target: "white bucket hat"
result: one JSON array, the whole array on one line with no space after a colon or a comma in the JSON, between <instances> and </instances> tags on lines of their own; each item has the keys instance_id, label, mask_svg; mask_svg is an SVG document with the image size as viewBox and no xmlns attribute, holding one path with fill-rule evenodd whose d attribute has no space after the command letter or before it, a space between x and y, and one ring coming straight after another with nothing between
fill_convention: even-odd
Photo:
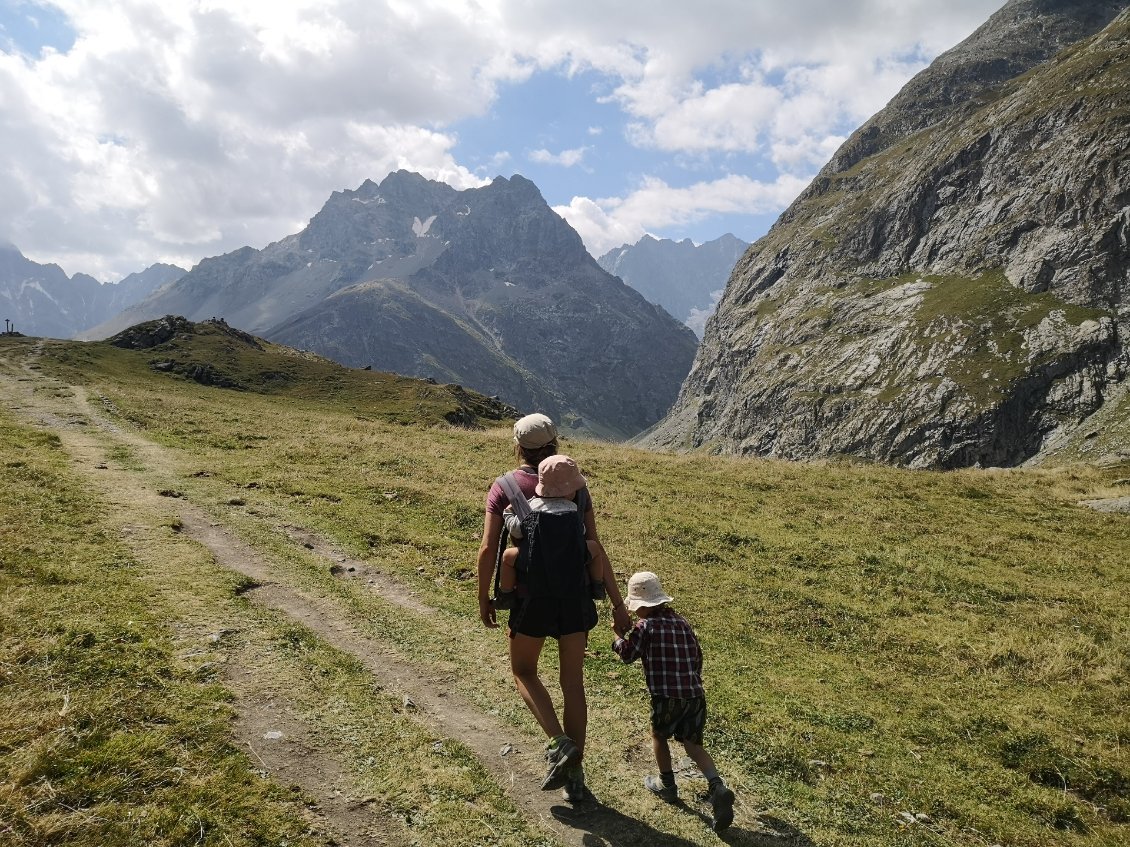
<instances>
[{"instance_id":1,"label":"white bucket hat","mask_svg":"<svg viewBox=\"0 0 1130 847\"><path fill-rule=\"evenodd\" d=\"M513 427L515 443L526 449L538 449L556 440L558 435L555 425L549 417L540 413L533 413L518 420Z\"/></svg>"},{"instance_id":2,"label":"white bucket hat","mask_svg":"<svg viewBox=\"0 0 1130 847\"><path fill-rule=\"evenodd\" d=\"M631 576L628 582L628 589L625 604L628 609L633 612L642 607L652 607L671 602L675 599L664 592L658 576L652 572L637 572Z\"/></svg>"}]
</instances>

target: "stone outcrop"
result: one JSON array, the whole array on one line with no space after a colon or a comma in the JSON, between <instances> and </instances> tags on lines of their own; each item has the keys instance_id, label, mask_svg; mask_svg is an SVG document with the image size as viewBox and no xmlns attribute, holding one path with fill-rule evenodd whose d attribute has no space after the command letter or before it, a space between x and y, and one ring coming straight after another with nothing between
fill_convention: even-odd
<instances>
[{"instance_id":1,"label":"stone outcrop","mask_svg":"<svg viewBox=\"0 0 1130 847\"><path fill-rule=\"evenodd\" d=\"M921 467L1019 464L1081 427L1127 379L1130 268L1130 17L1126 1L1013 0L961 45L936 60L846 142L810 186L737 264L671 415L644 438L646 444L802 459L843 455Z\"/></svg>"},{"instance_id":2,"label":"stone outcrop","mask_svg":"<svg viewBox=\"0 0 1130 847\"><path fill-rule=\"evenodd\" d=\"M350 369L315 354L272 343L230 326L222 317L193 323L182 316L169 315L125 329L104 343L138 353L153 371L220 389L279 395L293 394L307 400L322 397L332 404L346 402L354 412L363 411L372 402L374 414L403 422L406 418L425 425L444 421L458 427L475 428L516 419L522 413L495 397L487 397L459 386L363 370ZM420 418L422 400L428 411Z\"/></svg>"}]
</instances>

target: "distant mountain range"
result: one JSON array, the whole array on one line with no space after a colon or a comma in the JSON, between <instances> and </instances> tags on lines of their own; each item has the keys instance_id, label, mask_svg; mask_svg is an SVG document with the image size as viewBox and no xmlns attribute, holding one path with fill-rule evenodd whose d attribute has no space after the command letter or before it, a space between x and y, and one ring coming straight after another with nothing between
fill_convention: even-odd
<instances>
[{"instance_id":1,"label":"distant mountain range","mask_svg":"<svg viewBox=\"0 0 1130 847\"><path fill-rule=\"evenodd\" d=\"M921 467L1013 465L1038 459L1072 444L1077 456L1130 455L1130 23L1126 0L1011 0L963 43L943 54L845 142L811 184L736 266L672 413L645 438L647 444L799 459L843 455Z\"/></svg>"},{"instance_id":2,"label":"distant mountain range","mask_svg":"<svg viewBox=\"0 0 1130 847\"><path fill-rule=\"evenodd\" d=\"M648 300L659 304L701 336L706 321L712 313L737 260L743 255L749 244L728 233L715 240L696 245L689 238L678 241L659 239L646 235L634 245L624 245L606 253L597 260L600 266L643 294Z\"/></svg>"},{"instance_id":3,"label":"distant mountain range","mask_svg":"<svg viewBox=\"0 0 1130 847\"><path fill-rule=\"evenodd\" d=\"M102 284L89 275L77 273L71 278L55 264L42 265L29 260L13 245L0 243L0 312L17 330L25 335L67 339L108 320L161 287L183 276L187 271L174 265L156 264L139 273L132 274L115 284Z\"/></svg>"},{"instance_id":4,"label":"distant mountain range","mask_svg":"<svg viewBox=\"0 0 1130 847\"><path fill-rule=\"evenodd\" d=\"M525 410L540 409L560 419L566 427L610 439L632 435L654 424L666 412L691 364L698 341L692 331L599 266L587 252L578 234L547 205L535 185L522 177L499 178L483 188L462 191L402 170L377 183L366 181L355 191L335 192L304 230L258 250L248 247L202 262L182 277L84 335L89 338L103 338L139 322L174 314L196 321L215 317L269 340L316 352L342 363L465 385Z\"/></svg>"}]
</instances>

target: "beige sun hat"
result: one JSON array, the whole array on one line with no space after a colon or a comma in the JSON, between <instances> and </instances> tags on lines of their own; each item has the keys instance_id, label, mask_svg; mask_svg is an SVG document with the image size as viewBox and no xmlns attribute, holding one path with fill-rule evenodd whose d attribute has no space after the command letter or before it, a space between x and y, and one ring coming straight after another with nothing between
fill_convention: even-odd
<instances>
[{"instance_id":1,"label":"beige sun hat","mask_svg":"<svg viewBox=\"0 0 1130 847\"><path fill-rule=\"evenodd\" d=\"M626 607L633 612L642 607L652 607L661 605L665 603L673 602L673 598L664 592L658 576L652 572L637 572L628 579Z\"/></svg>"},{"instance_id":2,"label":"beige sun hat","mask_svg":"<svg viewBox=\"0 0 1130 847\"><path fill-rule=\"evenodd\" d=\"M572 458L565 455L554 455L542 460L538 467L538 482L535 488L535 494L542 497L560 497L571 498L581 489L587 486L587 481Z\"/></svg>"},{"instance_id":3,"label":"beige sun hat","mask_svg":"<svg viewBox=\"0 0 1130 847\"><path fill-rule=\"evenodd\" d=\"M549 417L541 413L533 413L523 417L514 424L514 441L520 446L527 449L535 449L543 447L557 439L558 435L555 425Z\"/></svg>"}]
</instances>

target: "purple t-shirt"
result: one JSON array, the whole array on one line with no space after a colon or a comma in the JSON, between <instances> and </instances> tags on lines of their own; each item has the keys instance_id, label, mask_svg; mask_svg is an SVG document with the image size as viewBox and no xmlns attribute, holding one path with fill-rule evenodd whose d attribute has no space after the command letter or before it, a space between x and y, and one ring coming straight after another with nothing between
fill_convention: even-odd
<instances>
[{"instance_id":1,"label":"purple t-shirt","mask_svg":"<svg viewBox=\"0 0 1130 847\"><path fill-rule=\"evenodd\" d=\"M509 498L496 479L492 484L486 498L486 512L501 515L510 502ZM538 480L536 471L526 468L520 468L514 472L514 477L522 493L529 499L536 497L535 490ZM577 492L576 500L579 512L583 515L592 507L589 493L586 487Z\"/></svg>"}]
</instances>

